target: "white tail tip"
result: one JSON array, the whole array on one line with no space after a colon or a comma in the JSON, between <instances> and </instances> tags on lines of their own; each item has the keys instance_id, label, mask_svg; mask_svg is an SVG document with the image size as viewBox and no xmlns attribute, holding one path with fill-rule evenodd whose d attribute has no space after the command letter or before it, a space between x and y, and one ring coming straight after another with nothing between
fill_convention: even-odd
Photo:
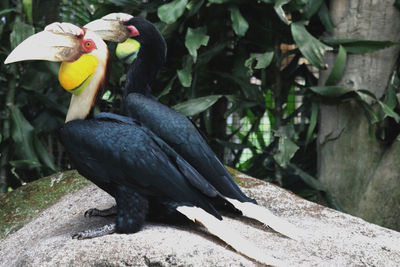
<instances>
[{"instance_id":1,"label":"white tail tip","mask_svg":"<svg viewBox=\"0 0 400 267\"><path fill-rule=\"evenodd\" d=\"M270 256L266 255L268 253L259 249L246 239L240 236L240 234L229 228L225 222L217 219L213 216L200 208L194 207L185 206L177 207L177 210L191 220L202 225L212 234L220 239L233 248L237 252L262 264L270 265L275 266L286 266L280 261Z\"/></svg>"},{"instance_id":2,"label":"white tail tip","mask_svg":"<svg viewBox=\"0 0 400 267\"><path fill-rule=\"evenodd\" d=\"M276 216L270 211L264 207L250 202L241 202L234 199L226 198L227 200L243 213L243 216L254 219L262 223L276 231L290 238L295 240L299 240L302 235L304 234L302 230L287 221Z\"/></svg>"}]
</instances>

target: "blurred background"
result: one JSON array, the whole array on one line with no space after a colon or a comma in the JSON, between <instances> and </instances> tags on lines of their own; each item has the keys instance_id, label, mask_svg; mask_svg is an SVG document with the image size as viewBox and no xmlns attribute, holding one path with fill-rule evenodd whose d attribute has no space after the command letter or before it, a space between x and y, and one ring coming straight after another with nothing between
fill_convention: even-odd
<instances>
[{"instance_id":1,"label":"blurred background","mask_svg":"<svg viewBox=\"0 0 400 267\"><path fill-rule=\"evenodd\" d=\"M223 0L177 0L171 1L147 0L105 0L101 1L85 0L5 0L0 3L0 61L3 62L7 55L23 40L34 33L43 30L46 25L56 21L70 22L80 26L112 12L122 12L145 17L158 27L167 41L168 47L167 63L153 86L153 95L167 105L173 107L191 118L207 138L210 145L224 163L250 175L282 186L305 198L340 209L316 178L317 159L316 148L318 105L325 95L309 88L317 86L319 70L324 68L323 56L325 51L333 49L318 40L324 33L332 31L333 26L328 13L327 1ZM31 61L8 65L0 64L0 194L10 191L28 182L53 173L73 168L57 137L57 130L64 122L70 96L60 86L57 79L59 63ZM113 58L112 69L106 92L96 107L96 112L107 111L119 112L121 93L125 80L126 66L114 58L115 44L108 43Z\"/></svg>"}]
</instances>

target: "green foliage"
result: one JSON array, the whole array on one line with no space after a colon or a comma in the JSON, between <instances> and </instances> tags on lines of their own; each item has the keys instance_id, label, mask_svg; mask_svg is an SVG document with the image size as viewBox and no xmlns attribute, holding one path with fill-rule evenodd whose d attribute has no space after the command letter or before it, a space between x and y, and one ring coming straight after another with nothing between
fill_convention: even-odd
<instances>
[{"instance_id":1,"label":"green foliage","mask_svg":"<svg viewBox=\"0 0 400 267\"><path fill-rule=\"evenodd\" d=\"M210 139L210 143L215 151L229 151L228 163L256 177L274 182L305 196L324 194L333 207L337 207L315 177L316 171L316 134L319 102L355 101L363 107L371 123L384 125L388 119L400 120L396 111L398 79L396 75L385 99L378 99L368 91L338 85L344 72L348 53L367 53L394 45L391 41L352 40L320 40L323 31L332 31L333 27L325 0L264 0L256 1L234 0L184 0L162 1L118 0L76 0L56 1L42 0L17 2L9 0L2 4L0 14L6 18L6 23L0 25L1 41L1 61L21 41L34 32L42 30L45 25L57 20L83 25L90 21L112 12L123 12L138 16L144 16L158 27L166 39L168 46L167 62L153 86L153 93L164 103L180 111L191 118ZM15 187L19 181L49 173L58 168L64 168L55 152L47 153L56 145L45 141L53 131L63 123L69 97L57 83L57 64L45 62L26 62L1 67L0 80L0 135L1 169L6 170L7 184ZM113 57L113 67L103 103L97 110L118 110L120 98L120 87L124 84L126 69ZM326 69L324 56L327 51L339 51L326 84L317 84L316 69ZM0 179L0 190L8 189L4 181ZM387 131L383 130L379 138L387 138ZM110 51L113 56L115 44L110 44ZM45 4L49 12L45 14L41 7ZM304 64L305 58L310 65Z\"/></svg>"},{"instance_id":2,"label":"green foliage","mask_svg":"<svg viewBox=\"0 0 400 267\"><path fill-rule=\"evenodd\" d=\"M180 103L174 106L173 108L187 116L193 116L205 111L218 101L222 96L223 95L209 95L211 96L206 96L188 100L188 101Z\"/></svg>"},{"instance_id":3,"label":"green foliage","mask_svg":"<svg viewBox=\"0 0 400 267\"><path fill-rule=\"evenodd\" d=\"M240 11L237 6L231 6L229 9L231 17L232 24L232 28L237 35L240 36L244 36L246 33L249 27L248 23L245 18L244 18L240 12Z\"/></svg>"},{"instance_id":4,"label":"green foliage","mask_svg":"<svg viewBox=\"0 0 400 267\"><path fill-rule=\"evenodd\" d=\"M369 40L349 39L326 39L323 41L333 46L341 45L347 52L356 54L360 54L369 53L392 46L397 44L397 43L390 41L379 41Z\"/></svg>"},{"instance_id":5,"label":"green foliage","mask_svg":"<svg viewBox=\"0 0 400 267\"><path fill-rule=\"evenodd\" d=\"M186 0L175 0L171 2L163 5L158 8L158 13L157 11L158 16L161 20L162 21L168 24L172 24L173 23L180 17L181 17L185 10L185 6L186 6L188 1Z\"/></svg>"},{"instance_id":6,"label":"green foliage","mask_svg":"<svg viewBox=\"0 0 400 267\"><path fill-rule=\"evenodd\" d=\"M274 52L266 52L264 53L251 53L249 58L245 61L245 66L250 69L254 68L252 67L254 60L256 63L254 69L264 69L268 67L272 61L274 54Z\"/></svg>"},{"instance_id":7,"label":"green foliage","mask_svg":"<svg viewBox=\"0 0 400 267\"><path fill-rule=\"evenodd\" d=\"M339 83L344 71L346 64L347 58L347 54L345 48L342 47L344 46L340 46L339 49L337 57L330 74L327 80L326 80L325 84L329 86L330 85L332 86Z\"/></svg>"},{"instance_id":8,"label":"green foliage","mask_svg":"<svg viewBox=\"0 0 400 267\"><path fill-rule=\"evenodd\" d=\"M7 65L1 64L0 85L0 133L1 137L0 148L0 193L7 191L10 186L14 188L24 183L55 172L60 169L68 167L68 164L62 164L65 156L55 137L56 131L64 122L70 96L63 92L57 81L58 63L46 62L36 62L32 61ZM91 2L98 4L98 1L62 1L64 2L44 0L39 1L26 0L22 1L3 1L0 5L2 22L0 28L1 39L0 44L0 61L3 62L12 49L25 39L36 32L43 30L44 26L53 21L65 20L81 25L92 20L90 8ZM63 10L58 14L59 10Z\"/></svg>"},{"instance_id":9,"label":"green foliage","mask_svg":"<svg viewBox=\"0 0 400 267\"><path fill-rule=\"evenodd\" d=\"M203 46L207 46L209 40L209 36L205 34L207 33L205 28L201 28L193 29L189 27L186 34L185 39L185 45L193 59L195 63L197 59L197 51L203 44Z\"/></svg>"},{"instance_id":10,"label":"green foliage","mask_svg":"<svg viewBox=\"0 0 400 267\"><path fill-rule=\"evenodd\" d=\"M313 65L320 69L324 69L326 67L324 64L324 58L325 52L333 49L326 45L315 38L310 34L309 34L301 20L300 22L292 23L291 28L292 35L295 42L299 48L303 56Z\"/></svg>"}]
</instances>

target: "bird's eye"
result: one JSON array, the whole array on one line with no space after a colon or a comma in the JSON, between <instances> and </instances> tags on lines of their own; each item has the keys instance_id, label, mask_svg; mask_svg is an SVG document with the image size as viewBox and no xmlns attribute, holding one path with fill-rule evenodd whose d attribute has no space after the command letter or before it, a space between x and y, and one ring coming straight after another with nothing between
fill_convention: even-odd
<instances>
[{"instance_id":1,"label":"bird's eye","mask_svg":"<svg viewBox=\"0 0 400 267\"><path fill-rule=\"evenodd\" d=\"M97 48L93 40L89 39L88 40L84 40L82 44L82 48L85 53L88 53L92 51Z\"/></svg>"}]
</instances>

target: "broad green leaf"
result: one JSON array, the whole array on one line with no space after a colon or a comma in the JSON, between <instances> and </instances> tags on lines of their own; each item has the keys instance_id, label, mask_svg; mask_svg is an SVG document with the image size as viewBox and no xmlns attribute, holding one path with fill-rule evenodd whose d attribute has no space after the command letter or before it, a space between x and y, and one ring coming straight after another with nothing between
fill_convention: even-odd
<instances>
[{"instance_id":1,"label":"broad green leaf","mask_svg":"<svg viewBox=\"0 0 400 267\"><path fill-rule=\"evenodd\" d=\"M14 160L16 161L12 161L8 162L15 168L18 169L32 169L37 168L41 166L40 162L33 160Z\"/></svg>"},{"instance_id":2,"label":"broad green leaf","mask_svg":"<svg viewBox=\"0 0 400 267\"><path fill-rule=\"evenodd\" d=\"M202 112L206 110L210 107L222 97L222 95L209 95L211 96L199 97L200 98L191 99L185 102L175 105L173 108L186 116L192 116Z\"/></svg>"},{"instance_id":3,"label":"broad green leaf","mask_svg":"<svg viewBox=\"0 0 400 267\"><path fill-rule=\"evenodd\" d=\"M245 18L244 18L240 12L240 11L237 6L232 6L228 9L230 10L230 15L232 23L232 27L235 33L239 36L244 36L246 33L249 27L249 25Z\"/></svg>"},{"instance_id":4,"label":"broad green leaf","mask_svg":"<svg viewBox=\"0 0 400 267\"><path fill-rule=\"evenodd\" d=\"M329 76L325 84L329 86L332 85L336 85L341 79L346 65L347 59L347 53L345 49L340 45L337 57L333 67Z\"/></svg>"},{"instance_id":5,"label":"broad green leaf","mask_svg":"<svg viewBox=\"0 0 400 267\"><path fill-rule=\"evenodd\" d=\"M283 9L283 5L284 5L292 1L290 0L277 0L274 6L275 11L279 17L285 24L289 25L290 23L290 22L286 15L284 10Z\"/></svg>"},{"instance_id":6,"label":"broad green leaf","mask_svg":"<svg viewBox=\"0 0 400 267\"><path fill-rule=\"evenodd\" d=\"M391 117L398 123L400 122L400 118L399 114L398 114L392 109L387 105L381 101L378 101L378 102L382 109L385 114L385 118L387 116Z\"/></svg>"},{"instance_id":7,"label":"broad green leaf","mask_svg":"<svg viewBox=\"0 0 400 267\"><path fill-rule=\"evenodd\" d=\"M292 140L285 136L281 136L279 139L278 152L273 156L275 161L280 165L280 166L285 168L299 148Z\"/></svg>"},{"instance_id":8,"label":"broad green leaf","mask_svg":"<svg viewBox=\"0 0 400 267\"><path fill-rule=\"evenodd\" d=\"M391 108L383 102L378 99L377 98L373 93L367 90L363 89L360 89L356 91L358 92L367 95L374 99L381 107L385 115L385 117L387 116L392 117L398 124L400 121L400 116Z\"/></svg>"},{"instance_id":9,"label":"broad green leaf","mask_svg":"<svg viewBox=\"0 0 400 267\"><path fill-rule=\"evenodd\" d=\"M4 119L4 121L2 117L2 124L0 130L2 134L3 140L6 140L10 138L11 134L11 122L7 114Z\"/></svg>"},{"instance_id":10,"label":"broad green leaf","mask_svg":"<svg viewBox=\"0 0 400 267\"><path fill-rule=\"evenodd\" d=\"M187 4L186 8L187 8L189 12L187 13L187 17L191 17L197 14L199 10L202 6L204 4L204 0L192 0Z\"/></svg>"},{"instance_id":11,"label":"broad green leaf","mask_svg":"<svg viewBox=\"0 0 400 267\"><path fill-rule=\"evenodd\" d=\"M387 91L385 95L384 103L390 107L392 109L393 109L398 105L398 101L396 95L397 88L400 86L399 83L398 77L396 74L393 80L391 84L390 83L389 88Z\"/></svg>"},{"instance_id":12,"label":"broad green leaf","mask_svg":"<svg viewBox=\"0 0 400 267\"><path fill-rule=\"evenodd\" d=\"M25 13L27 17L28 21L31 25L33 24L32 9L32 1L34 0L23 0L23 4Z\"/></svg>"},{"instance_id":13,"label":"broad green leaf","mask_svg":"<svg viewBox=\"0 0 400 267\"><path fill-rule=\"evenodd\" d=\"M325 0L309 0L311 1L307 1L307 3L303 10L303 14L306 19L308 19L312 16L319 10L321 6L324 1Z\"/></svg>"},{"instance_id":14,"label":"broad green leaf","mask_svg":"<svg viewBox=\"0 0 400 267\"><path fill-rule=\"evenodd\" d=\"M398 43L390 41L377 41L371 40L349 39L324 39L324 43L325 42L333 46L340 45L341 45L345 48L347 52L352 53L358 54L369 53L382 49L390 47L394 45L397 45Z\"/></svg>"},{"instance_id":15,"label":"broad green leaf","mask_svg":"<svg viewBox=\"0 0 400 267\"><path fill-rule=\"evenodd\" d=\"M2 16L8 13L13 12L16 10L14 8L10 8L8 9L4 9L0 11L0 16Z\"/></svg>"},{"instance_id":16,"label":"broad green leaf","mask_svg":"<svg viewBox=\"0 0 400 267\"><path fill-rule=\"evenodd\" d=\"M208 0L209 3L216 4L221 4L226 3L231 1L233 0Z\"/></svg>"},{"instance_id":17,"label":"broad green leaf","mask_svg":"<svg viewBox=\"0 0 400 267\"><path fill-rule=\"evenodd\" d=\"M187 49L188 49L190 54L193 58L193 61L196 62L197 58L197 51L200 47L201 45L206 46L208 43L210 37L206 34L206 28L202 27L203 28L197 28L195 29L188 27L185 38L185 45Z\"/></svg>"},{"instance_id":18,"label":"broad green leaf","mask_svg":"<svg viewBox=\"0 0 400 267\"><path fill-rule=\"evenodd\" d=\"M245 61L245 66L250 69L252 69L253 63L255 60L256 62L256 66L253 68L258 69L262 69L268 67L272 61L274 54L274 52L267 52L263 53L251 53L249 58Z\"/></svg>"},{"instance_id":19,"label":"broad green leaf","mask_svg":"<svg viewBox=\"0 0 400 267\"><path fill-rule=\"evenodd\" d=\"M128 6L132 4L132 0L107 0L107 1L112 3L118 6Z\"/></svg>"},{"instance_id":20,"label":"broad green leaf","mask_svg":"<svg viewBox=\"0 0 400 267\"><path fill-rule=\"evenodd\" d=\"M274 109L274 99L272 95L272 90L267 90L267 91L264 96L265 100L265 104L267 108L272 109Z\"/></svg>"},{"instance_id":21,"label":"broad green leaf","mask_svg":"<svg viewBox=\"0 0 400 267\"><path fill-rule=\"evenodd\" d=\"M192 78L191 69L187 68L183 68L185 69L177 70L177 73L179 80L183 87L189 87L191 86Z\"/></svg>"},{"instance_id":22,"label":"broad green leaf","mask_svg":"<svg viewBox=\"0 0 400 267\"><path fill-rule=\"evenodd\" d=\"M197 65L205 65L209 63L212 58L220 53L227 45L227 43L219 43L211 46L206 47L200 55L199 54Z\"/></svg>"},{"instance_id":23,"label":"broad green leaf","mask_svg":"<svg viewBox=\"0 0 400 267\"><path fill-rule=\"evenodd\" d=\"M378 114L371 104L367 101L364 95L372 97L374 99L376 99L376 96L372 93L367 90L364 90L360 89L362 90L357 90L355 91L356 93L354 98L360 105L364 111L368 120L369 120L370 124L374 124L378 122L382 119Z\"/></svg>"},{"instance_id":24,"label":"broad green leaf","mask_svg":"<svg viewBox=\"0 0 400 267\"><path fill-rule=\"evenodd\" d=\"M326 67L324 63L324 58L325 52L332 49L332 48L324 44L315 38L308 32L304 26L303 22L297 22L291 24L291 30L293 38L298 47L302 54L311 64L320 69L325 69Z\"/></svg>"},{"instance_id":25,"label":"broad green leaf","mask_svg":"<svg viewBox=\"0 0 400 267\"><path fill-rule=\"evenodd\" d=\"M311 116L309 126L307 132L307 136L306 141L307 145L311 139L312 135L317 124L318 114L318 107L317 103L313 102L312 104L311 111Z\"/></svg>"},{"instance_id":26,"label":"broad green leaf","mask_svg":"<svg viewBox=\"0 0 400 267\"><path fill-rule=\"evenodd\" d=\"M363 109L370 124L374 124L380 121L378 114L375 111L370 104L365 101L359 94L357 94L357 98L358 102L361 106Z\"/></svg>"},{"instance_id":27,"label":"broad green leaf","mask_svg":"<svg viewBox=\"0 0 400 267\"><path fill-rule=\"evenodd\" d=\"M284 107L285 115L286 118L295 111L296 107L296 101L295 88L296 87L292 86L289 91L287 95L286 107Z\"/></svg>"},{"instance_id":28,"label":"broad green leaf","mask_svg":"<svg viewBox=\"0 0 400 267\"><path fill-rule=\"evenodd\" d=\"M157 97L157 99L159 99L163 96L168 94L171 91L173 83L175 80L177 76L175 75L168 83L166 87L163 90Z\"/></svg>"},{"instance_id":29,"label":"broad green leaf","mask_svg":"<svg viewBox=\"0 0 400 267\"><path fill-rule=\"evenodd\" d=\"M290 166L293 170L294 168L294 174L298 175L307 185L316 190L322 191L326 191L325 187L321 184L321 182L298 167L296 165L289 163L289 168Z\"/></svg>"},{"instance_id":30,"label":"broad green leaf","mask_svg":"<svg viewBox=\"0 0 400 267\"><path fill-rule=\"evenodd\" d=\"M341 212L344 212L343 208L340 206L333 195L327 191L325 191L325 195L327 203L328 203L328 207L329 207Z\"/></svg>"},{"instance_id":31,"label":"broad green leaf","mask_svg":"<svg viewBox=\"0 0 400 267\"><path fill-rule=\"evenodd\" d=\"M353 89L342 86L312 86L314 87L309 87L312 91L320 95L325 97L334 98L339 97L345 94L350 92L354 92L354 90Z\"/></svg>"},{"instance_id":32,"label":"broad green leaf","mask_svg":"<svg viewBox=\"0 0 400 267\"><path fill-rule=\"evenodd\" d=\"M33 138L33 143L37 154L40 160L46 167L55 172L57 171L57 168L55 164L54 165L54 160L53 158L44 147L37 136L35 135Z\"/></svg>"},{"instance_id":33,"label":"broad green leaf","mask_svg":"<svg viewBox=\"0 0 400 267\"><path fill-rule=\"evenodd\" d=\"M107 102L112 103L115 97L110 90L107 90L107 92L106 90L101 98L103 100Z\"/></svg>"},{"instance_id":34,"label":"broad green leaf","mask_svg":"<svg viewBox=\"0 0 400 267\"><path fill-rule=\"evenodd\" d=\"M334 25L330 18L329 11L325 2L323 2L321 7L318 13L318 15L321 21L325 28L328 32L332 32L334 28Z\"/></svg>"},{"instance_id":35,"label":"broad green leaf","mask_svg":"<svg viewBox=\"0 0 400 267\"><path fill-rule=\"evenodd\" d=\"M190 57L188 59L184 60L184 64L183 69L177 70L177 71L178 78L183 87L190 87L192 82L192 68L193 62Z\"/></svg>"},{"instance_id":36,"label":"broad green leaf","mask_svg":"<svg viewBox=\"0 0 400 267\"><path fill-rule=\"evenodd\" d=\"M158 8L157 12L159 19L168 24L172 24L173 23L180 17L181 17L185 10L188 1L186 0L175 0L171 2L163 5Z\"/></svg>"},{"instance_id":37,"label":"broad green leaf","mask_svg":"<svg viewBox=\"0 0 400 267\"><path fill-rule=\"evenodd\" d=\"M34 27L32 26L19 21L17 21L14 23L13 30L10 35L10 39L11 49L13 49L24 40L30 36L34 34Z\"/></svg>"},{"instance_id":38,"label":"broad green leaf","mask_svg":"<svg viewBox=\"0 0 400 267\"><path fill-rule=\"evenodd\" d=\"M11 136L14 142L18 144L16 153L18 154L20 158L39 162L39 161L36 155L33 143L33 139L34 129L31 124L27 121L19 109L15 106L11 106L10 111L12 124L11 125Z\"/></svg>"}]
</instances>

